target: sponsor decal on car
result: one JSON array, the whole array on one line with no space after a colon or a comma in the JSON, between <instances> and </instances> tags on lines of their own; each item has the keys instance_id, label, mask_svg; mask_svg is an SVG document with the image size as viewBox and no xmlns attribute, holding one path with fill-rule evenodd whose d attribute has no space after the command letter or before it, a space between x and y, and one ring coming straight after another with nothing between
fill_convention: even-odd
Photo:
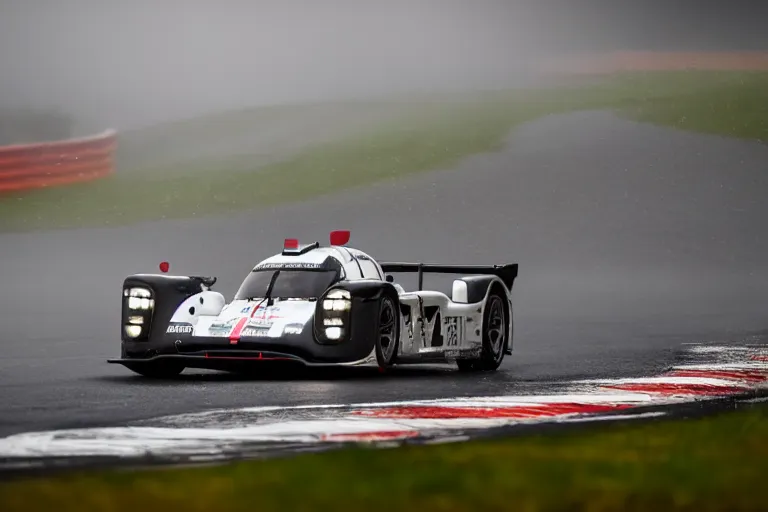
<instances>
[{"instance_id":1,"label":"sponsor decal on car","mask_svg":"<svg viewBox=\"0 0 768 512\"><path fill-rule=\"evenodd\" d=\"M212 336L227 336L233 328L235 324L238 319L233 317L225 322L220 322L212 324L209 328L209 334Z\"/></svg>"},{"instance_id":2,"label":"sponsor decal on car","mask_svg":"<svg viewBox=\"0 0 768 512\"><path fill-rule=\"evenodd\" d=\"M465 318L461 317L446 317L444 322L445 326L445 347L457 347L465 336L464 329L465 331Z\"/></svg>"},{"instance_id":3,"label":"sponsor decal on car","mask_svg":"<svg viewBox=\"0 0 768 512\"><path fill-rule=\"evenodd\" d=\"M269 327L266 328L249 326L244 329L241 334L242 337L264 337L268 336L269 331Z\"/></svg>"},{"instance_id":4,"label":"sponsor decal on car","mask_svg":"<svg viewBox=\"0 0 768 512\"><path fill-rule=\"evenodd\" d=\"M280 313L280 306L272 306L264 308L259 308L253 312L252 317L251 323L258 325L271 325L275 319L280 319L284 317L278 313Z\"/></svg>"},{"instance_id":5,"label":"sponsor decal on car","mask_svg":"<svg viewBox=\"0 0 768 512\"><path fill-rule=\"evenodd\" d=\"M300 334L303 330L304 326L302 324L294 323L296 324L291 324L287 325L284 329L284 333L287 334Z\"/></svg>"},{"instance_id":6,"label":"sponsor decal on car","mask_svg":"<svg viewBox=\"0 0 768 512\"><path fill-rule=\"evenodd\" d=\"M166 331L167 334L190 334L193 330L193 326L185 324L181 325L169 325Z\"/></svg>"},{"instance_id":7,"label":"sponsor decal on car","mask_svg":"<svg viewBox=\"0 0 768 512\"><path fill-rule=\"evenodd\" d=\"M324 268L322 263L299 262L296 263L264 263L258 265L254 268L260 270L281 269L313 269Z\"/></svg>"}]
</instances>

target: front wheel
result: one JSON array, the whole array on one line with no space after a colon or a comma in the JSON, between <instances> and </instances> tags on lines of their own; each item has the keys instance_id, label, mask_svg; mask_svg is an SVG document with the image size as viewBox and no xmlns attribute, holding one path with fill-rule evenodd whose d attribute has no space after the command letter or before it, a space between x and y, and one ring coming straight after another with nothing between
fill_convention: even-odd
<instances>
[{"instance_id":1,"label":"front wheel","mask_svg":"<svg viewBox=\"0 0 768 512\"><path fill-rule=\"evenodd\" d=\"M392 365L396 357L399 340L399 330L400 324L395 302L390 296L385 296L381 298L379 308L379 319L375 343L375 350L377 363L380 368L386 368Z\"/></svg>"},{"instance_id":2,"label":"front wheel","mask_svg":"<svg viewBox=\"0 0 768 512\"><path fill-rule=\"evenodd\" d=\"M497 292L491 292L487 300L483 320L483 340L481 357L471 359L457 359L457 365L461 371L493 371L497 369L503 360L505 347L508 339L508 324L504 306L504 297Z\"/></svg>"}]
</instances>

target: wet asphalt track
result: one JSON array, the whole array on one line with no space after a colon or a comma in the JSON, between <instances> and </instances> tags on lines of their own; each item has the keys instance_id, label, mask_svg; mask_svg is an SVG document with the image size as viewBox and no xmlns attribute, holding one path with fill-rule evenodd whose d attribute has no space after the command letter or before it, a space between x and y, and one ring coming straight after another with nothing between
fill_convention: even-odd
<instances>
[{"instance_id":1,"label":"wet asphalt track","mask_svg":"<svg viewBox=\"0 0 768 512\"><path fill-rule=\"evenodd\" d=\"M768 326L768 145L686 133L623 121L605 112L586 112L540 119L516 132L503 152L472 157L456 169L420 175L323 198L234 217L162 222L132 227L0 236L0 324L0 435L29 430L113 424L160 415L236 406L336 403L520 393L563 379L652 373L672 363L681 342L737 341ZM171 260L173 272L218 275L217 288L230 296L255 262L278 251L286 235L325 242L329 229L351 228L353 244L381 259L469 263L520 262L520 277L516 286L516 350L496 374L473 376L438 370L405 369L392 376L353 372L243 378L187 371L177 382L149 382L104 361L118 354L119 290L124 275L155 270L160 260Z\"/></svg>"}]
</instances>

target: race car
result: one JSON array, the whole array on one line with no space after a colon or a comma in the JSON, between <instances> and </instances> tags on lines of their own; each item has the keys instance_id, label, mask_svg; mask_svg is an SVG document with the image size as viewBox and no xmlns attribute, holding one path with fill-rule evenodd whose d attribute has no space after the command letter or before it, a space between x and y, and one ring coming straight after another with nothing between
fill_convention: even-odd
<instances>
[{"instance_id":1,"label":"race car","mask_svg":"<svg viewBox=\"0 0 768 512\"><path fill-rule=\"evenodd\" d=\"M513 319L512 288L518 273L518 263L489 266L378 262L363 251L349 247L350 231L331 231L329 247L316 242L300 246L298 239L286 239L281 252L256 264L242 282L232 301L213 289L216 277L168 275L169 263L160 263L161 274L137 274L125 278L122 290L121 358L108 359L146 377L165 378L180 374L186 367L236 372L266 361L296 362L307 366L377 366L381 369L403 364L455 362L462 371L494 371L513 349ZM457 274L449 297L446 293L422 289L424 273ZM418 274L418 289L410 292L393 280L396 273Z\"/></svg>"}]
</instances>

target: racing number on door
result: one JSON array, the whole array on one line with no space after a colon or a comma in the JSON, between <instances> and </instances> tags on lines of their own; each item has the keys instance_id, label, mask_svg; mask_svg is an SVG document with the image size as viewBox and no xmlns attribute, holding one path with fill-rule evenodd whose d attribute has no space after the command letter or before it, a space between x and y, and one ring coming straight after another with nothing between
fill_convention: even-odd
<instances>
[{"instance_id":1,"label":"racing number on door","mask_svg":"<svg viewBox=\"0 0 768 512\"><path fill-rule=\"evenodd\" d=\"M446 317L445 326L446 326L445 335L445 339L446 347L458 347L461 339L462 339L463 318L459 317Z\"/></svg>"}]
</instances>

